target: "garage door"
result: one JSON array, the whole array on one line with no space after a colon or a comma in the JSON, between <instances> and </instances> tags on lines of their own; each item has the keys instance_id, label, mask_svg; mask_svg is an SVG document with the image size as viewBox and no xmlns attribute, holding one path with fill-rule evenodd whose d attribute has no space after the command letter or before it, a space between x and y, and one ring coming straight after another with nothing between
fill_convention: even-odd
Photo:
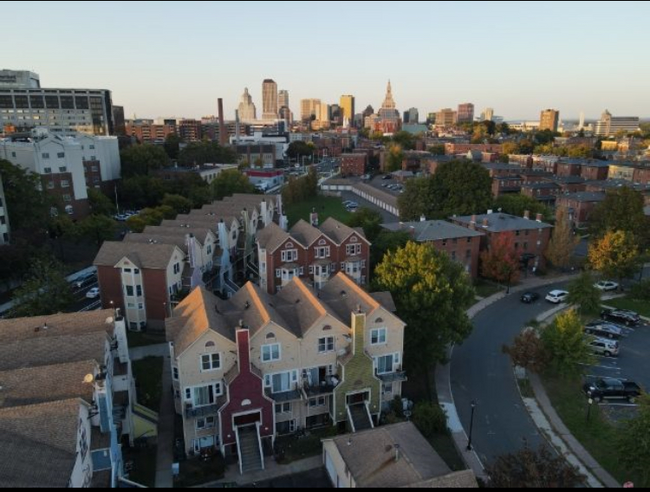
<instances>
[{"instance_id":1,"label":"garage door","mask_svg":"<svg viewBox=\"0 0 650 492\"><path fill-rule=\"evenodd\" d=\"M335 488L339 488L338 477L335 467L329 453L326 452L326 467L327 471L332 483Z\"/></svg>"}]
</instances>

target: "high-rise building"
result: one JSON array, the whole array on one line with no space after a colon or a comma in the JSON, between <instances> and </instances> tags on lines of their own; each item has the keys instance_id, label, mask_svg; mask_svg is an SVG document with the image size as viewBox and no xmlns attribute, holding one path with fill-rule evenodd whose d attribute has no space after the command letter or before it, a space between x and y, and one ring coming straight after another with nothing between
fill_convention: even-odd
<instances>
[{"instance_id":1,"label":"high-rise building","mask_svg":"<svg viewBox=\"0 0 650 492\"><path fill-rule=\"evenodd\" d=\"M201 121L193 119L186 119L180 121L178 127L178 134L181 140L186 143L201 141L202 137L202 128Z\"/></svg>"},{"instance_id":2,"label":"high-rise building","mask_svg":"<svg viewBox=\"0 0 650 492\"><path fill-rule=\"evenodd\" d=\"M318 118L320 114L321 99L302 99L301 102L301 120L304 122L310 121Z\"/></svg>"},{"instance_id":3,"label":"high-rise building","mask_svg":"<svg viewBox=\"0 0 650 492\"><path fill-rule=\"evenodd\" d=\"M457 122L457 112L452 110L451 108L445 108L436 113L435 125L438 127L449 127L454 126Z\"/></svg>"},{"instance_id":4,"label":"high-rise building","mask_svg":"<svg viewBox=\"0 0 650 492\"><path fill-rule=\"evenodd\" d=\"M289 93L287 90L280 90L278 94L278 107L280 108L285 107L289 108L290 106Z\"/></svg>"},{"instance_id":5,"label":"high-rise building","mask_svg":"<svg viewBox=\"0 0 650 492\"><path fill-rule=\"evenodd\" d=\"M362 115L364 119L374 114L374 108L370 105L368 105L366 109L363 111Z\"/></svg>"},{"instance_id":6,"label":"high-rise building","mask_svg":"<svg viewBox=\"0 0 650 492\"><path fill-rule=\"evenodd\" d=\"M330 106L325 103L321 103L319 109L318 107L317 119L320 124L320 128L329 127L330 123Z\"/></svg>"},{"instance_id":7,"label":"high-rise building","mask_svg":"<svg viewBox=\"0 0 650 492\"><path fill-rule=\"evenodd\" d=\"M52 133L72 134L76 132L106 136L115 134L111 94L109 90L89 89L41 89L39 75L30 72L7 70L1 70L0 75L0 131L4 130L8 133L31 130L36 127L47 127Z\"/></svg>"},{"instance_id":8,"label":"high-rise building","mask_svg":"<svg viewBox=\"0 0 650 492\"><path fill-rule=\"evenodd\" d=\"M474 104L470 103L463 103L458 106L457 123L472 123L474 120L474 114L475 108Z\"/></svg>"},{"instance_id":9,"label":"high-rise building","mask_svg":"<svg viewBox=\"0 0 650 492\"><path fill-rule=\"evenodd\" d=\"M273 120L278 118L278 94L277 83L271 79L266 79L263 83L263 109L262 120Z\"/></svg>"},{"instance_id":10,"label":"high-rise building","mask_svg":"<svg viewBox=\"0 0 650 492\"><path fill-rule=\"evenodd\" d=\"M486 108L482 114L481 117L482 121L493 121L494 117L494 109L492 108Z\"/></svg>"},{"instance_id":11,"label":"high-rise building","mask_svg":"<svg viewBox=\"0 0 650 492\"><path fill-rule=\"evenodd\" d=\"M578 128L579 130L583 130L585 127L585 113L581 111L580 116L579 124Z\"/></svg>"},{"instance_id":12,"label":"high-rise building","mask_svg":"<svg viewBox=\"0 0 650 492\"><path fill-rule=\"evenodd\" d=\"M539 131L549 130L553 132L557 132L559 125L559 111L552 109L548 109L541 112L540 124Z\"/></svg>"},{"instance_id":13,"label":"high-rise building","mask_svg":"<svg viewBox=\"0 0 650 492\"><path fill-rule=\"evenodd\" d=\"M341 115L344 123L346 119L347 121L352 122L355 116L355 97L352 95L343 95L340 100Z\"/></svg>"},{"instance_id":14,"label":"high-rise building","mask_svg":"<svg viewBox=\"0 0 650 492\"><path fill-rule=\"evenodd\" d=\"M115 127L115 136L126 136L126 129L124 107L122 106L113 106L113 116Z\"/></svg>"},{"instance_id":15,"label":"high-rise building","mask_svg":"<svg viewBox=\"0 0 650 492\"><path fill-rule=\"evenodd\" d=\"M290 124L293 122L293 114L288 106L281 106L279 110L279 119L284 120Z\"/></svg>"},{"instance_id":16,"label":"high-rise building","mask_svg":"<svg viewBox=\"0 0 650 492\"><path fill-rule=\"evenodd\" d=\"M330 106L330 120L332 124L338 126L342 125L344 121L342 108L338 104L334 104Z\"/></svg>"},{"instance_id":17,"label":"high-rise building","mask_svg":"<svg viewBox=\"0 0 650 492\"><path fill-rule=\"evenodd\" d=\"M8 215L2 180L2 175L0 175L0 245L8 244L10 239L9 234L10 232Z\"/></svg>"},{"instance_id":18,"label":"high-rise building","mask_svg":"<svg viewBox=\"0 0 650 492\"><path fill-rule=\"evenodd\" d=\"M256 107L252 100L252 97L249 92L248 88L244 88L246 89L241 97L241 101L238 108L240 121L243 123L249 123L255 121L257 118Z\"/></svg>"},{"instance_id":19,"label":"high-rise building","mask_svg":"<svg viewBox=\"0 0 650 492\"><path fill-rule=\"evenodd\" d=\"M615 135L619 132L634 132L638 131L640 122L639 117L613 117L607 109L602 115L600 121L597 122L595 134L599 136L610 136Z\"/></svg>"},{"instance_id":20,"label":"high-rise building","mask_svg":"<svg viewBox=\"0 0 650 492\"><path fill-rule=\"evenodd\" d=\"M392 87L389 80L385 99L379 112L378 112L374 130L379 131L385 134L392 134L398 132L402 126L402 122L400 114L396 108L396 104L393 98L392 91Z\"/></svg>"},{"instance_id":21,"label":"high-rise building","mask_svg":"<svg viewBox=\"0 0 650 492\"><path fill-rule=\"evenodd\" d=\"M410 108L409 110L404 112L404 124L418 124L419 122L419 112L417 108Z\"/></svg>"}]
</instances>

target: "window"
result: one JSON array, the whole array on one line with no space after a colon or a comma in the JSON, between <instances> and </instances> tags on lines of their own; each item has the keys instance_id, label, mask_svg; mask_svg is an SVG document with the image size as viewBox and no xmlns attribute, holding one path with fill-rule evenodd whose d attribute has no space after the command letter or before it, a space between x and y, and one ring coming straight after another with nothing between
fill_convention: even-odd
<instances>
[{"instance_id":1,"label":"window","mask_svg":"<svg viewBox=\"0 0 650 492\"><path fill-rule=\"evenodd\" d=\"M202 418L198 418L196 421L196 428L198 431L202 430L211 429L215 427L215 418L214 416L210 416L208 417Z\"/></svg>"},{"instance_id":2,"label":"window","mask_svg":"<svg viewBox=\"0 0 650 492\"><path fill-rule=\"evenodd\" d=\"M138 285L136 287L136 294L139 298L140 297L143 295L142 290L142 286Z\"/></svg>"},{"instance_id":3,"label":"window","mask_svg":"<svg viewBox=\"0 0 650 492\"><path fill-rule=\"evenodd\" d=\"M179 369L176 367L172 367L172 374L173 380L178 381L179 379Z\"/></svg>"},{"instance_id":4,"label":"window","mask_svg":"<svg viewBox=\"0 0 650 492\"><path fill-rule=\"evenodd\" d=\"M89 148L90 150L94 150L95 148L95 146L94 145L90 145Z\"/></svg>"},{"instance_id":5,"label":"window","mask_svg":"<svg viewBox=\"0 0 650 492\"><path fill-rule=\"evenodd\" d=\"M217 397L221 396L222 392L221 383L215 383L217 384L202 387L198 387L192 388L192 400L195 407L207 406L215 404Z\"/></svg>"},{"instance_id":6,"label":"window","mask_svg":"<svg viewBox=\"0 0 650 492\"><path fill-rule=\"evenodd\" d=\"M180 272L180 263L175 263L173 267L173 273L175 274L179 274Z\"/></svg>"},{"instance_id":7,"label":"window","mask_svg":"<svg viewBox=\"0 0 650 492\"><path fill-rule=\"evenodd\" d=\"M281 353L280 344L273 344L269 345L262 345L262 362L266 363L275 361L279 361L281 357Z\"/></svg>"},{"instance_id":8,"label":"window","mask_svg":"<svg viewBox=\"0 0 650 492\"><path fill-rule=\"evenodd\" d=\"M282 277L282 273L281 269L276 269L276 278L280 278Z\"/></svg>"},{"instance_id":9,"label":"window","mask_svg":"<svg viewBox=\"0 0 650 492\"><path fill-rule=\"evenodd\" d=\"M320 259L329 258L330 256L330 248L329 246L327 247L317 247L315 250L315 257L316 259Z\"/></svg>"},{"instance_id":10,"label":"window","mask_svg":"<svg viewBox=\"0 0 650 492\"><path fill-rule=\"evenodd\" d=\"M48 181L47 185L47 189L54 189L55 187L55 183L52 181Z\"/></svg>"},{"instance_id":11,"label":"window","mask_svg":"<svg viewBox=\"0 0 650 492\"><path fill-rule=\"evenodd\" d=\"M377 368L377 372L379 375L386 374L394 372L394 365L395 359L394 355L388 355L386 356L381 356L376 359Z\"/></svg>"},{"instance_id":12,"label":"window","mask_svg":"<svg viewBox=\"0 0 650 492\"><path fill-rule=\"evenodd\" d=\"M216 354L209 354L201 356L201 368L202 372L213 371L221 369L220 360L220 354L214 353Z\"/></svg>"},{"instance_id":13,"label":"window","mask_svg":"<svg viewBox=\"0 0 650 492\"><path fill-rule=\"evenodd\" d=\"M125 286L126 294L128 297L132 297L134 294L134 290L133 286L127 286L129 285Z\"/></svg>"},{"instance_id":14,"label":"window","mask_svg":"<svg viewBox=\"0 0 650 492\"><path fill-rule=\"evenodd\" d=\"M128 274L132 273L132 270L129 268L124 268L123 271L123 273L130 273Z\"/></svg>"},{"instance_id":15,"label":"window","mask_svg":"<svg viewBox=\"0 0 650 492\"><path fill-rule=\"evenodd\" d=\"M393 391L393 384L391 383L384 383L386 384L382 384L382 394L385 395L392 395Z\"/></svg>"},{"instance_id":16,"label":"window","mask_svg":"<svg viewBox=\"0 0 650 492\"><path fill-rule=\"evenodd\" d=\"M138 269L134 269L134 273L135 275L139 275L140 274L140 270Z\"/></svg>"},{"instance_id":17,"label":"window","mask_svg":"<svg viewBox=\"0 0 650 492\"><path fill-rule=\"evenodd\" d=\"M296 250L287 250L281 252L281 261L284 262L293 262L298 260L298 251Z\"/></svg>"},{"instance_id":18,"label":"window","mask_svg":"<svg viewBox=\"0 0 650 492\"><path fill-rule=\"evenodd\" d=\"M378 329L371 330L371 345L381 345L387 343L387 328L380 328Z\"/></svg>"},{"instance_id":19,"label":"window","mask_svg":"<svg viewBox=\"0 0 650 492\"><path fill-rule=\"evenodd\" d=\"M67 171L67 167L63 166L64 167L59 167L59 172L62 173L66 173Z\"/></svg>"},{"instance_id":20,"label":"window","mask_svg":"<svg viewBox=\"0 0 650 492\"><path fill-rule=\"evenodd\" d=\"M316 407L320 407L325 406L326 401L325 397L320 397L309 400L309 407L311 408Z\"/></svg>"},{"instance_id":21,"label":"window","mask_svg":"<svg viewBox=\"0 0 650 492\"><path fill-rule=\"evenodd\" d=\"M318 352L322 354L323 353L333 352L334 350L334 337L326 337L324 338L320 338L318 341Z\"/></svg>"},{"instance_id":22,"label":"window","mask_svg":"<svg viewBox=\"0 0 650 492\"><path fill-rule=\"evenodd\" d=\"M57 158L61 159L65 158L65 153L61 152L59 153L57 153Z\"/></svg>"},{"instance_id":23,"label":"window","mask_svg":"<svg viewBox=\"0 0 650 492\"><path fill-rule=\"evenodd\" d=\"M272 389L272 393L281 393L290 391L292 388L292 382L297 382L297 371L289 372L272 375L265 375L265 386Z\"/></svg>"},{"instance_id":24,"label":"window","mask_svg":"<svg viewBox=\"0 0 650 492\"><path fill-rule=\"evenodd\" d=\"M353 244L351 245L347 245L346 248L346 254L349 256L361 255L362 251L362 245L360 244Z\"/></svg>"},{"instance_id":25,"label":"window","mask_svg":"<svg viewBox=\"0 0 650 492\"><path fill-rule=\"evenodd\" d=\"M69 188L70 186L69 181L67 180L62 180L61 183L61 187L64 188Z\"/></svg>"},{"instance_id":26,"label":"window","mask_svg":"<svg viewBox=\"0 0 650 492\"><path fill-rule=\"evenodd\" d=\"M42 153L42 158L44 159L48 159L50 158L50 154L48 153Z\"/></svg>"},{"instance_id":27,"label":"window","mask_svg":"<svg viewBox=\"0 0 650 492\"><path fill-rule=\"evenodd\" d=\"M292 413L292 407L291 403L283 403L281 404L276 404L275 406L275 410L276 414L288 414Z\"/></svg>"}]
</instances>

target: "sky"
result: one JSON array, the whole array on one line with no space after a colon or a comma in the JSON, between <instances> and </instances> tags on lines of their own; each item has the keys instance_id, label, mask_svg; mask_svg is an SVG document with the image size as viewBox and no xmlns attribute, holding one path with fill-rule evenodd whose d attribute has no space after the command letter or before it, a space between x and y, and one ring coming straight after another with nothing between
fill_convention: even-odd
<instances>
[{"instance_id":1,"label":"sky","mask_svg":"<svg viewBox=\"0 0 650 492\"><path fill-rule=\"evenodd\" d=\"M418 108L421 114L473 101L478 115L487 106L508 120L538 120L542 108L560 109L562 119L578 119L581 110L594 120L607 108L613 115L650 117L650 66L648 62L650 2L336 2L153 2L26 2L2 1L4 49L0 58L0 68L32 70L40 74L42 87L111 89L114 104L124 106L127 117L151 118L169 116L196 118L217 113L217 98L223 97L227 119L232 119L244 88L248 87L261 116L263 79L271 78L290 93L291 108L298 116L301 98L318 98L330 104L338 103L341 94L355 94L358 113L370 104L377 110L381 105L390 78L398 109Z\"/></svg>"}]
</instances>

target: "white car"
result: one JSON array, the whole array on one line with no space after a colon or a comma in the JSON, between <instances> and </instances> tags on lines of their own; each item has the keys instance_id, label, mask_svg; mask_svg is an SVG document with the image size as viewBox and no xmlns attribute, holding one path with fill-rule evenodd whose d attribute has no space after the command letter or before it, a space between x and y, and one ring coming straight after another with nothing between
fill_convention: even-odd
<instances>
[{"instance_id":1,"label":"white car","mask_svg":"<svg viewBox=\"0 0 650 492\"><path fill-rule=\"evenodd\" d=\"M549 293L546 297L546 301L556 304L559 304L566 301L567 297L569 293L566 291L558 290L554 290Z\"/></svg>"},{"instance_id":2,"label":"white car","mask_svg":"<svg viewBox=\"0 0 650 492\"><path fill-rule=\"evenodd\" d=\"M611 281L600 281L593 285L595 287L603 292L614 291L618 289L619 285L618 283Z\"/></svg>"},{"instance_id":3,"label":"white car","mask_svg":"<svg viewBox=\"0 0 650 492\"><path fill-rule=\"evenodd\" d=\"M95 287L91 289L86 293L86 298L93 299L94 299L100 296L100 291L98 287Z\"/></svg>"}]
</instances>

